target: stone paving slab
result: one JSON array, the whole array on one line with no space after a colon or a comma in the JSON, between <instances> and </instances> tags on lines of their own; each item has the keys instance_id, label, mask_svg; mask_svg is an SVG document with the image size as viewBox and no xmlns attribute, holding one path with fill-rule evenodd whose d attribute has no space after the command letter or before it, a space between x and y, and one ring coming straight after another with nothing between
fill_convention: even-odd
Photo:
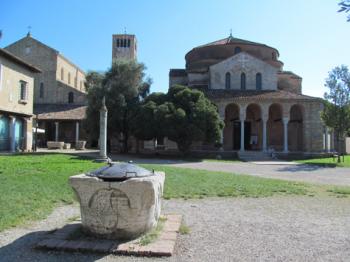
<instances>
[{"instance_id":1,"label":"stone paving slab","mask_svg":"<svg viewBox=\"0 0 350 262\"><path fill-rule=\"evenodd\" d=\"M81 229L81 221L75 221L51 233L49 233L47 237L36 244L36 248L40 249L65 251L74 252L84 252L103 253L119 255L148 256L152 257L171 256L174 252L175 245L177 237L182 220L182 215L174 214L168 214L163 216L166 218L163 229L157 240L147 245L143 246L139 244L140 238L127 242L121 243L116 240L109 240L86 237L77 239L73 239L72 235L76 232Z\"/></svg>"}]
</instances>

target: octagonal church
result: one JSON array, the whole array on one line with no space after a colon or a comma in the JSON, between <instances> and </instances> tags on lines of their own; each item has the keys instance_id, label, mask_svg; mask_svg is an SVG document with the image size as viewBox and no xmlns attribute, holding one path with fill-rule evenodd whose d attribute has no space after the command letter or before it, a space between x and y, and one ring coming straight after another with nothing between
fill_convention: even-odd
<instances>
[{"instance_id":1,"label":"octagonal church","mask_svg":"<svg viewBox=\"0 0 350 262\"><path fill-rule=\"evenodd\" d=\"M265 151L272 150L285 153L296 152L323 152L324 143L323 124L320 117L323 106L321 99L302 94L302 78L290 71L283 71L283 62L279 60L279 53L277 49L267 45L235 38L231 34L229 37L218 41L196 47L187 53L185 57L186 63L186 69L171 69L169 75L169 82L170 86L177 84L185 85L203 91L210 100L218 107L219 113L225 124L221 140L223 151ZM205 149L207 145L201 145L201 149Z\"/></svg>"}]
</instances>

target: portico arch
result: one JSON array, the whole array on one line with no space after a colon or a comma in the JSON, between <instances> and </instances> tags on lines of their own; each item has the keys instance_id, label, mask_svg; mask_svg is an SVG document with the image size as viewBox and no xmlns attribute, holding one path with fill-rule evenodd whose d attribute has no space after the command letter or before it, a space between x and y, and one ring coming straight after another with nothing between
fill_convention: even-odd
<instances>
[{"instance_id":1,"label":"portico arch","mask_svg":"<svg viewBox=\"0 0 350 262\"><path fill-rule=\"evenodd\" d=\"M223 148L226 150L239 150L240 146L240 131L239 126L240 112L240 108L237 104L231 103L226 106L225 111L225 126L223 132Z\"/></svg>"},{"instance_id":2,"label":"portico arch","mask_svg":"<svg viewBox=\"0 0 350 262\"><path fill-rule=\"evenodd\" d=\"M284 135L283 130L283 120L282 122L283 112L282 105L277 103L274 103L270 105L269 110L269 115L267 125L267 146L269 149L273 149L276 151L281 151L283 148L283 139Z\"/></svg>"},{"instance_id":3,"label":"portico arch","mask_svg":"<svg viewBox=\"0 0 350 262\"><path fill-rule=\"evenodd\" d=\"M261 150L262 148L262 111L260 105L256 104L257 103L252 103L247 106L246 113L245 134L245 148L248 150Z\"/></svg>"},{"instance_id":4,"label":"portico arch","mask_svg":"<svg viewBox=\"0 0 350 262\"><path fill-rule=\"evenodd\" d=\"M294 104L290 109L290 118L288 126L288 147L290 151L302 151L303 149L303 114L304 110L302 106L298 104Z\"/></svg>"}]
</instances>

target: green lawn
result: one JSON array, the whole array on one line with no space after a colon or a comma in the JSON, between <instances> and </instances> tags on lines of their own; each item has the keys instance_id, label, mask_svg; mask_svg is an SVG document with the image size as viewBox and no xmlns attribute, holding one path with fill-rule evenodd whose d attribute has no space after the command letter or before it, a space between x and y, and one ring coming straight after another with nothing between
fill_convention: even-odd
<instances>
[{"instance_id":1,"label":"green lawn","mask_svg":"<svg viewBox=\"0 0 350 262\"><path fill-rule=\"evenodd\" d=\"M342 156L341 158L341 162L339 163L337 162L337 158L334 159L330 157L331 158L321 158L313 159L301 160L297 160L297 162L301 163L317 165L323 166L338 167L350 167L350 155L346 155L344 158L344 163L343 160Z\"/></svg>"},{"instance_id":2,"label":"green lawn","mask_svg":"<svg viewBox=\"0 0 350 262\"><path fill-rule=\"evenodd\" d=\"M73 193L68 183L69 176L98 168L103 164L94 163L90 160L69 155L57 154L25 154L27 155L0 156L0 231L30 221L43 218L49 214L55 206L62 204L71 204L74 200ZM313 195L316 187L300 183L254 177L250 176L236 175L220 172L213 172L178 168L156 165L142 165L146 168L165 171L166 175L164 194L164 198L182 198L225 197L263 197L275 195L309 195ZM329 194L334 195L348 196L349 188L328 188L322 189Z\"/></svg>"}]
</instances>

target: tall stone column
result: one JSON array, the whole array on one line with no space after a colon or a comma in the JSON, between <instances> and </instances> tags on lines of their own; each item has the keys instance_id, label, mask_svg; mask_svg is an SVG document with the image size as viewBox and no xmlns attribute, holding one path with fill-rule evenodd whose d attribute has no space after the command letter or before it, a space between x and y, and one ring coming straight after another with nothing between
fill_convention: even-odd
<instances>
[{"instance_id":1,"label":"tall stone column","mask_svg":"<svg viewBox=\"0 0 350 262\"><path fill-rule=\"evenodd\" d=\"M283 152L286 153L288 153L288 129L289 117L283 117L283 121L284 133L284 145L283 149L284 148Z\"/></svg>"},{"instance_id":2,"label":"tall stone column","mask_svg":"<svg viewBox=\"0 0 350 262\"><path fill-rule=\"evenodd\" d=\"M15 124L16 118L13 116L8 117L10 118L9 125L9 134L10 146L10 150L11 152L15 152L16 148L15 147Z\"/></svg>"},{"instance_id":3,"label":"tall stone column","mask_svg":"<svg viewBox=\"0 0 350 262\"><path fill-rule=\"evenodd\" d=\"M243 151L241 152L245 151L245 128L244 123L245 125L245 121L244 119L242 120L243 119L240 120L241 126L241 132L240 151Z\"/></svg>"},{"instance_id":4,"label":"tall stone column","mask_svg":"<svg viewBox=\"0 0 350 262\"><path fill-rule=\"evenodd\" d=\"M334 136L334 132L333 130L330 134L330 151L333 152L334 150L334 138L335 140Z\"/></svg>"},{"instance_id":5,"label":"tall stone column","mask_svg":"<svg viewBox=\"0 0 350 262\"><path fill-rule=\"evenodd\" d=\"M59 139L59 122L55 122L55 141L57 142Z\"/></svg>"},{"instance_id":6,"label":"tall stone column","mask_svg":"<svg viewBox=\"0 0 350 262\"><path fill-rule=\"evenodd\" d=\"M245 127L246 111L246 106L241 106L240 109L240 115L241 131L241 141L240 151L243 152L245 151Z\"/></svg>"},{"instance_id":7,"label":"tall stone column","mask_svg":"<svg viewBox=\"0 0 350 262\"><path fill-rule=\"evenodd\" d=\"M24 148L22 148L26 151L31 151L33 144L33 136L32 123L32 119L30 118L24 118L24 135L25 139L24 144Z\"/></svg>"},{"instance_id":8,"label":"tall stone column","mask_svg":"<svg viewBox=\"0 0 350 262\"><path fill-rule=\"evenodd\" d=\"M108 111L105 104L105 96L102 101L102 106L100 110L100 136L99 138L100 152L99 154L101 159L107 159L107 115Z\"/></svg>"},{"instance_id":9,"label":"tall stone column","mask_svg":"<svg viewBox=\"0 0 350 262\"><path fill-rule=\"evenodd\" d=\"M75 143L77 146L77 144L79 140L79 121L76 122L75 135Z\"/></svg>"},{"instance_id":10,"label":"tall stone column","mask_svg":"<svg viewBox=\"0 0 350 262\"><path fill-rule=\"evenodd\" d=\"M328 141L328 128L326 125L324 128L325 139L324 142L325 140L325 145L324 149L327 154L329 152Z\"/></svg>"},{"instance_id":11,"label":"tall stone column","mask_svg":"<svg viewBox=\"0 0 350 262\"><path fill-rule=\"evenodd\" d=\"M263 152L267 152L267 119L263 118L262 120L263 128L263 132L262 137L263 135L263 141L262 150Z\"/></svg>"}]
</instances>

